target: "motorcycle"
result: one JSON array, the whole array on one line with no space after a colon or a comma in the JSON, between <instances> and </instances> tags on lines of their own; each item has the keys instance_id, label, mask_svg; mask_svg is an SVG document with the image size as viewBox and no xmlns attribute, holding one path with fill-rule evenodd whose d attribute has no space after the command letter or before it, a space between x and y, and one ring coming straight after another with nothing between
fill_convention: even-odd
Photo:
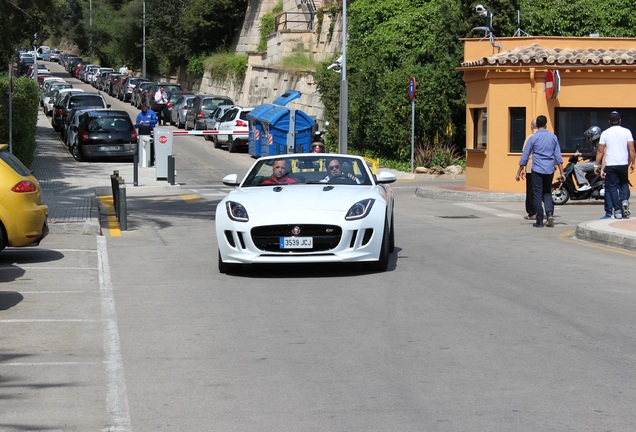
<instances>
[{"instance_id":1,"label":"motorcycle","mask_svg":"<svg viewBox=\"0 0 636 432\"><path fill-rule=\"evenodd\" d=\"M567 203L570 199L574 200L595 199L597 200L604 199L605 188L604 187L604 179L593 171L586 173L586 178L591 187L590 189L583 191L577 190L577 185L575 177L574 168L578 161L578 155L575 154L569 157L568 163L564 169L564 175L566 179L564 182L560 181L553 183L551 188L552 200L555 205L562 205Z\"/></svg>"},{"instance_id":2,"label":"motorcycle","mask_svg":"<svg viewBox=\"0 0 636 432\"><path fill-rule=\"evenodd\" d=\"M312 138L312 142L310 146L310 152L315 153L326 153L327 151L324 142L323 135L327 132L323 130L318 130L313 133Z\"/></svg>"}]
</instances>

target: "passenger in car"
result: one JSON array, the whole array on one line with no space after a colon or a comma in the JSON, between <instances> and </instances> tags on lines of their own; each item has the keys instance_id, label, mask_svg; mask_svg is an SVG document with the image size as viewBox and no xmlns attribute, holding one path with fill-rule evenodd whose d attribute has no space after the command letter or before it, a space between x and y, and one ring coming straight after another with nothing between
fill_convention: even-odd
<instances>
[{"instance_id":1,"label":"passenger in car","mask_svg":"<svg viewBox=\"0 0 636 432\"><path fill-rule=\"evenodd\" d=\"M284 159L276 159L272 167L272 176L264 180L261 184L262 185L287 184L298 183L297 180L289 176L289 170L287 166L287 161Z\"/></svg>"}]
</instances>

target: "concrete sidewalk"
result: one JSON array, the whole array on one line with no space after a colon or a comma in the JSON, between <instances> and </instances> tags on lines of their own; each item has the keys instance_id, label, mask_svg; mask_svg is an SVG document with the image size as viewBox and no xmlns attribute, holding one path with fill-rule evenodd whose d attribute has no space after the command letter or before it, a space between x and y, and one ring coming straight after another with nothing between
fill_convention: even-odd
<instances>
[{"instance_id":1,"label":"concrete sidewalk","mask_svg":"<svg viewBox=\"0 0 636 432\"><path fill-rule=\"evenodd\" d=\"M81 163L74 160L50 124L50 119L40 112L36 132L37 149L32 167L40 184L43 200L49 207L49 225L51 232L69 232L95 235L101 233L99 204L96 194L111 190L110 176L116 169L125 181L127 197L179 193L180 185L170 185L166 180L157 180L154 168L139 168L138 186L133 186L133 164L100 162ZM446 176L434 176L406 173L390 170L398 176L398 184L412 182L416 183L416 197L457 201L486 202L525 201L525 194L488 191L465 186L465 179L464 175ZM580 223L576 229L576 237L583 240L607 245L631 251L636 251L636 218L620 220L596 220Z\"/></svg>"},{"instance_id":2,"label":"concrete sidewalk","mask_svg":"<svg viewBox=\"0 0 636 432\"><path fill-rule=\"evenodd\" d=\"M139 168L138 186L134 186L133 164L120 162L95 162L85 163L75 161L50 124L50 119L40 111L36 129L36 139L37 145L34 161L31 167L40 185L43 202L49 206L49 227L51 232L69 232L87 234L97 234L101 232L100 225L99 204L96 197L96 190L111 190L111 174L117 170L126 183L126 192L129 196L178 191L180 186L157 180L154 168Z\"/></svg>"}]
</instances>

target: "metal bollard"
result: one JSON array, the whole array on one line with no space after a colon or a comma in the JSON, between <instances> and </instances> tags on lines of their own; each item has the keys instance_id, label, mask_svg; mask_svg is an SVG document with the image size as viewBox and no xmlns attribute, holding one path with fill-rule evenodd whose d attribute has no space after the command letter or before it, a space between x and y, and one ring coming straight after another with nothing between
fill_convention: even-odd
<instances>
[{"instance_id":1,"label":"metal bollard","mask_svg":"<svg viewBox=\"0 0 636 432\"><path fill-rule=\"evenodd\" d=\"M120 230L125 231L127 230L127 216L126 193L126 187L124 179L120 178L118 180L118 192L119 210L117 214L117 219L119 223Z\"/></svg>"},{"instance_id":2,"label":"metal bollard","mask_svg":"<svg viewBox=\"0 0 636 432\"><path fill-rule=\"evenodd\" d=\"M138 168L139 158L138 154L135 154L133 159L133 186L137 187L138 185Z\"/></svg>"},{"instance_id":3,"label":"metal bollard","mask_svg":"<svg viewBox=\"0 0 636 432\"><path fill-rule=\"evenodd\" d=\"M113 200L113 205L115 212L116 216L118 214L118 210L119 204L118 200L119 198L118 187L119 171L115 170L114 170L112 175L110 176L111 178L111 185Z\"/></svg>"},{"instance_id":4,"label":"metal bollard","mask_svg":"<svg viewBox=\"0 0 636 432\"><path fill-rule=\"evenodd\" d=\"M168 155L167 166L167 172L168 180L169 184L174 185L175 183L175 160L174 156L170 155Z\"/></svg>"}]
</instances>

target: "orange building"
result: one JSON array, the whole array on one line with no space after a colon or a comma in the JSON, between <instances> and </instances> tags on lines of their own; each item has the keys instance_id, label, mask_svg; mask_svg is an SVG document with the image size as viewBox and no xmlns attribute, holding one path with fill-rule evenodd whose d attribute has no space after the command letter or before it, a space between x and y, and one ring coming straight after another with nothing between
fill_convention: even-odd
<instances>
[{"instance_id":1,"label":"orange building","mask_svg":"<svg viewBox=\"0 0 636 432\"><path fill-rule=\"evenodd\" d=\"M466 185L493 191L525 192L525 184L514 179L525 140L530 133L530 120L544 114L548 119L548 129L558 135L565 166L568 156L575 152L578 143L582 152L587 150L583 132L593 125L605 130L609 125L608 120L611 110L618 110L622 117L622 124L636 134L636 38L510 37L491 40L464 39L464 61L459 69L463 72L466 85Z\"/></svg>"}]
</instances>

